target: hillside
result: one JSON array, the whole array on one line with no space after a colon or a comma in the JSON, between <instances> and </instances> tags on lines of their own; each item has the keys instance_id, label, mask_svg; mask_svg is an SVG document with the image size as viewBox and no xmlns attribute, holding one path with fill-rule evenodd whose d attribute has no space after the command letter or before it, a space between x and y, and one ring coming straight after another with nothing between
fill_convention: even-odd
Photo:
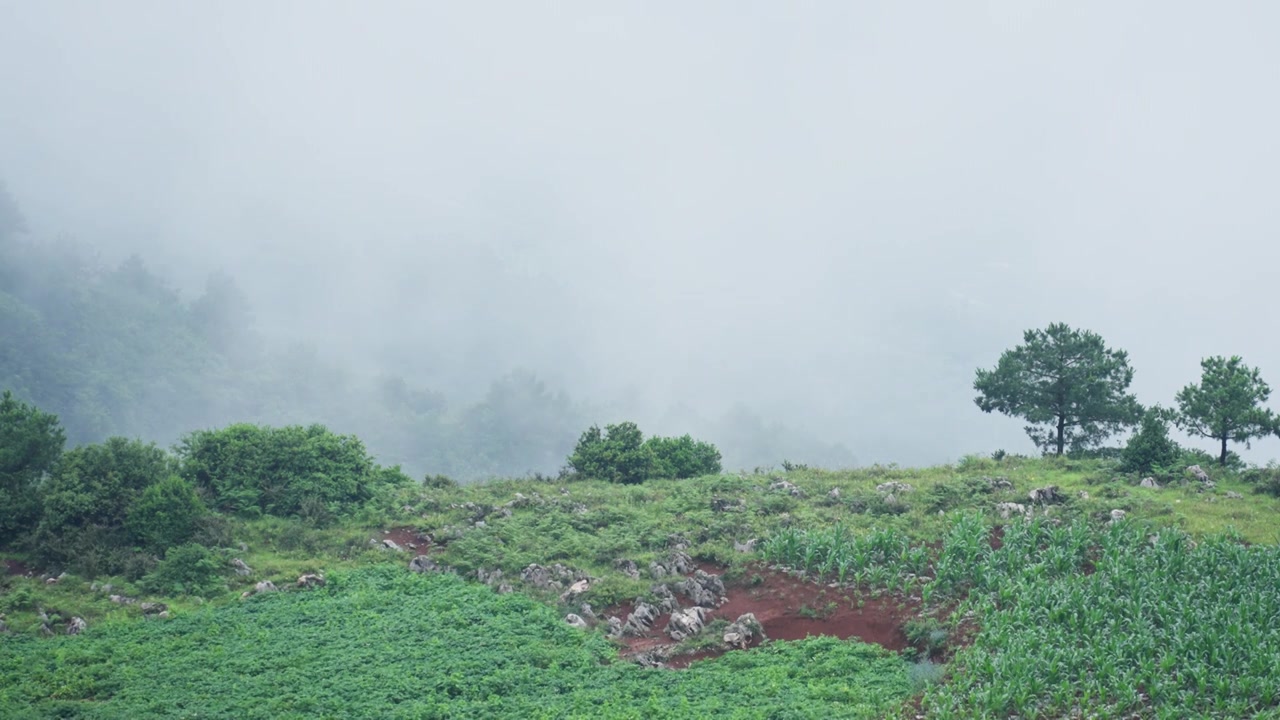
<instances>
[{"instance_id":1,"label":"hillside","mask_svg":"<svg viewBox=\"0 0 1280 720\"><path fill-rule=\"evenodd\" d=\"M213 582L197 594L151 592L129 577L23 577L29 557L11 553L1 603L13 635L0 646L4 716L183 717L253 716L600 717L883 717L921 712L929 717L1048 716L1272 717L1280 692L1280 636L1273 626L1280 562L1275 521L1280 502L1259 490L1258 472L1160 478L1164 487L1145 487L1104 460L970 458L954 466L914 470L883 466L841 473L804 469L618 485L587 480L508 481L460 487L438 479L421 486L399 485L325 528L298 518L224 516ZM667 630L701 603L700 631L677 641ZM323 575L321 588L293 588L302 574ZM168 619L143 610L142 601L166 603ZM753 612L764 636L734 622ZM89 625L79 636L66 637L74 617ZM563 620L572 612L589 628L579 631ZM852 639L800 641L808 633ZM240 576L227 564L235 559L249 570ZM42 626L63 638L38 640ZM267 581L282 591L254 591Z\"/></svg>"}]
</instances>

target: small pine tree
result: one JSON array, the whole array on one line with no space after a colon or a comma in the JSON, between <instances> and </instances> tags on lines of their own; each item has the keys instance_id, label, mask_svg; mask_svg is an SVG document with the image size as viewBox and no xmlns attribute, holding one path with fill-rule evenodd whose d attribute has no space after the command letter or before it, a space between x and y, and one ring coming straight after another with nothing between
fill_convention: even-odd
<instances>
[{"instance_id":1,"label":"small pine tree","mask_svg":"<svg viewBox=\"0 0 1280 720\"><path fill-rule=\"evenodd\" d=\"M1169 436L1169 426L1166 419L1167 413L1159 407L1147 410L1143 415L1139 429L1129 440L1122 453L1120 469L1124 472L1148 473L1157 472L1176 465L1181 455L1181 448Z\"/></svg>"}]
</instances>

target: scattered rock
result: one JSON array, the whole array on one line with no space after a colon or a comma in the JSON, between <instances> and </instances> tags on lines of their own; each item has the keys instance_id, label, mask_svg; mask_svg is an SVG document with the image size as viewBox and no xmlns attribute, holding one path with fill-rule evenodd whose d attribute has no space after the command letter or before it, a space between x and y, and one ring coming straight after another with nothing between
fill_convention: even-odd
<instances>
[{"instance_id":1,"label":"scattered rock","mask_svg":"<svg viewBox=\"0 0 1280 720\"><path fill-rule=\"evenodd\" d=\"M1233 491L1227 491L1224 496L1228 499L1243 499L1243 495L1237 492Z\"/></svg>"},{"instance_id":2,"label":"scattered rock","mask_svg":"<svg viewBox=\"0 0 1280 720\"><path fill-rule=\"evenodd\" d=\"M989 486L992 491L1005 491L1013 489L1013 485L1006 477L984 477L983 480L988 483Z\"/></svg>"},{"instance_id":3,"label":"scattered rock","mask_svg":"<svg viewBox=\"0 0 1280 720\"><path fill-rule=\"evenodd\" d=\"M506 583L501 583L497 589L497 594L509 594L514 592L514 588L510 584Z\"/></svg>"},{"instance_id":4,"label":"scattered rock","mask_svg":"<svg viewBox=\"0 0 1280 720\"><path fill-rule=\"evenodd\" d=\"M1028 493L1031 503L1050 504L1062 501L1064 499L1056 485L1051 485L1032 490Z\"/></svg>"},{"instance_id":5,"label":"scattered rock","mask_svg":"<svg viewBox=\"0 0 1280 720\"><path fill-rule=\"evenodd\" d=\"M679 608L679 603L672 591L670 587L664 584L658 584L651 587L649 592L657 598L657 607L661 613L669 613ZM637 603L641 601L638 598Z\"/></svg>"},{"instance_id":6,"label":"scattered rock","mask_svg":"<svg viewBox=\"0 0 1280 720\"><path fill-rule=\"evenodd\" d=\"M132 605L137 604L137 600L133 598L116 594L109 595L109 601L119 604L126 605Z\"/></svg>"},{"instance_id":7,"label":"scattered rock","mask_svg":"<svg viewBox=\"0 0 1280 720\"><path fill-rule=\"evenodd\" d=\"M606 621L609 628L607 634L611 637L618 637L622 635L624 624L622 620L615 616L607 616Z\"/></svg>"},{"instance_id":8,"label":"scattered rock","mask_svg":"<svg viewBox=\"0 0 1280 720\"><path fill-rule=\"evenodd\" d=\"M1008 502L997 503L995 508L1000 514L1003 519L1008 519L1015 514L1029 517L1030 513L1027 506L1020 503Z\"/></svg>"},{"instance_id":9,"label":"scattered rock","mask_svg":"<svg viewBox=\"0 0 1280 720\"><path fill-rule=\"evenodd\" d=\"M1083 490L1078 491L1078 495L1081 499L1088 500L1090 496L1087 490Z\"/></svg>"},{"instance_id":10,"label":"scattered rock","mask_svg":"<svg viewBox=\"0 0 1280 720\"><path fill-rule=\"evenodd\" d=\"M638 568L633 560L622 558L618 558L613 561L613 565L614 569L633 579L639 579L640 575Z\"/></svg>"},{"instance_id":11,"label":"scattered rock","mask_svg":"<svg viewBox=\"0 0 1280 720\"><path fill-rule=\"evenodd\" d=\"M267 581L261 581L254 585L254 592L257 593L273 592L277 591L277 587L269 580Z\"/></svg>"},{"instance_id":12,"label":"scattered rock","mask_svg":"<svg viewBox=\"0 0 1280 720\"><path fill-rule=\"evenodd\" d=\"M840 499L841 493L840 488L834 486L826 495L829 499L836 500Z\"/></svg>"},{"instance_id":13,"label":"scattered rock","mask_svg":"<svg viewBox=\"0 0 1280 720\"><path fill-rule=\"evenodd\" d=\"M676 550L671 553L666 561L654 561L650 563L649 568L650 575L655 579L661 579L668 576L681 576L689 574L695 567L692 558L682 550Z\"/></svg>"},{"instance_id":14,"label":"scattered rock","mask_svg":"<svg viewBox=\"0 0 1280 720\"><path fill-rule=\"evenodd\" d=\"M59 582L58 578L54 577L50 577L45 579L45 583L48 585L52 585Z\"/></svg>"},{"instance_id":15,"label":"scattered rock","mask_svg":"<svg viewBox=\"0 0 1280 720\"><path fill-rule=\"evenodd\" d=\"M723 596L725 591L723 581L719 576L709 574L702 570L697 569L692 577L675 583L673 587L676 592L687 597L696 605L707 607L717 607L725 601Z\"/></svg>"},{"instance_id":16,"label":"scattered rock","mask_svg":"<svg viewBox=\"0 0 1280 720\"><path fill-rule=\"evenodd\" d=\"M1126 516L1126 511L1119 509L1113 509L1110 513L1110 523L1113 524L1124 520Z\"/></svg>"},{"instance_id":17,"label":"scattered rock","mask_svg":"<svg viewBox=\"0 0 1280 720\"><path fill-rule=\"evenodd\" d=\"M755 537L745 542L733 541L733 547L735 551L743 553L750 553L755 551L758 541Z\"/></svg>"},{"instance_id":18,"label":"scattered rock","mask_svg":"<svg viewBox=\"0 0 1280 720\"><path fill-rule=\"evenodd\" d=\"M785 480L779 480L769 485L769 490L774 491L782 491L786 492L792 496L797 498L804 497L804 493L797 485Z\"/></svg>"},{"instance_id":19,"label":"scattered rock","mask_svg":"<svg viewBox=\"0 0 1280 720\"><path fill-rule=\"evenodd\" d=\"M583 618L576 614L570 613L565 616L564 620L570 625L576 628L583 629L588 629L589 625Z\"/></svg>"},{"instance_id":20,"label":"scattered rock","mask_svg":"<svg viewBox=\"0 0 1280 720\"><path fill-rule=\"evenodd\" d=\"M580 607L580 614L584 619L591 620L596 620L597 617L593 610L592 606L588 603L582 603Z\"/></svg>"},{"instance_id":21,"label":"scattered rock","mask_svg":"<svg viewBox=\"0 0 1280 720\"><path fill-rule=\"evenodd\" d=\"M745 509L745 502L741 499L730 500L728 499L714 497L711 501L711 508L713 512L725 512L740 511Z\"/></svg>"},{"instance_id":22,"label":"scattered rock","mask_svg":"<svg viewBox=\"0 0 1280 720\"><path fill-rule=\"evenodd\" d=\"M673 640L678 642L698 634L703 630L706 612L703 608L695 606L684 610L673 611L665 631Z\"/></svg>"},{"instance_id":23,"label":"scattered rock","mask_svg":"<svg viewBox=\"0 0 1280 720\"><path fill-rule=\"evenodd\" d=\"M911 492L914 488L906 483L894 481L890 481L876 486L876 491L884 493L899 494Z\"/></svg>"},{"instance_id":24,"label":"scattered rock","mask_svg":"<svg viewBox=\"0 0 1280 720\"><path fill-rule=\"evenodd\" d=\"M416 573L437 572L441 571L441 566L429 556L425 555L419 555L409 562L409 570Z\"/></svg>"},{"instance_id":25,"label":"scattered rock","mask_svg":"<svg viewBox=\"0 0 1280 720\"><path fill-rule=\"evenodd\" d=\"M156 615L167 612L167 604L156 602L145 602L140 604L140 608L144 615Z\"/></svg>"},{"instance_id":26,"label":"scattered rock","mask_svg":"<svg viewBox=\"0 0 1280 720\"><path fill-rule=\"evenodd\" d=\"M1161 487L1157 481L1152 477L1145 477L1140 481L1139 486L1146 488L1153 488L1157 489Z\"/></svg>"},{"instance_id":27,"label":"scattered rock","mask_svg":"<svg viewBox=\"0 0 1280 720\"><path fill-rule=\"evenodd\" d=\"M1209 475L1204 470L1199 464L1186 467L1186 472L1192 475L1197 480L1203 483L1207 483L1211 482Z\"/></svg>"},{"instance_id":28,"label":"scattered rock","mask_svg":"<svg viewBox=\"0 0 1280 720\"><path fill-rule=\"evenodd\" d=\"M542 566L535 563L528 566L521 572L521 580L528 584L540 589L562 589L566 583L570 584L587 578L586 574L579 571L574 571L558 562L549 567Z\"/></svg>"},{"instance_id":29,"label":"scattered rock","mask_svg":"<svg viewBox=\"0 0 1280 720\"><path fill-rule=\"evenodd\" d=\"M87 624L83 618L76 616L78 617L72 617L66 628L66 635L77 635L87 629Z\"/></svg>"},{"instance_id":30,"label":"scattered rock","mask_svg":"<svg viewBox=\"0 0 1280 720\"><path fill-rule=\"evenodd\" d=\"M384 548L389 550L396 551L403 551L403 548L394 541L388 538L381 541Z\"/></svg>"},{"instance_id":31,"label":"scattered rock","mask_svg":"<svg viewBox=\"0 0 1280 720\"><path fill-rule=\"evenodd\" d=\"M654 606L644 602L639 602L628 616L626 623L622 627L621 634L628 636L640 636L645 634L650 630L653 623L660 614Z\"/></svg>"},{"instance_id":32,"label":"scattered rock","mask_svg":"<svg viewBox=\"0 0 1280 720\"><path fill-rule=\"evenodd\" d=\"M572 584L567 591L560 596L561 602L569 602L578 596L588 591L590 586L589 580L583 579Z\"/></svg>"},{"instance_id":33,"label":"scattered rock","mask_svg":"<svg viewBox=\"0 0 1280 720\"><path fill-rule=\"evenodd\" d=\"M763 628L753 613L747 613L738 617L738 619L727 627L722 637L722 641L731 647L745 649L750 641L758 637L763 637Z\"/></svg>"},{"instance_id":34,"label":"scattered rock","mask_svg":"<svg viewBox=\"0 0 1280 720\"><path fill-rule=\"evenodd\" d=\"M500 568L492 571L488 571L480 567L477 571L477 579L480 583L492 586L501 584L503 576L503 572Z\"/></svg>"},{"instance_id":35,"label":"scattered rock","mask_svg":"<svg viewBox=\"0 0 1280 720\"><path fill-rule=\"evenodd\" d=\"M40 632L43 636L50 637L54 636L54 632L48 623L42 623L40 628Z\"/></svg>"},{"instance_id":36,"label":"scattered rock","mask_svg":"<svg viewBox=\"0 0 1280 720\"><path fill-rule=\"evenodd\" d=\"M326 581L322 576L317 574L308 573L300 576L295 584L297 588L309 589L324 586Z\"/></svg>"}]
</instances>

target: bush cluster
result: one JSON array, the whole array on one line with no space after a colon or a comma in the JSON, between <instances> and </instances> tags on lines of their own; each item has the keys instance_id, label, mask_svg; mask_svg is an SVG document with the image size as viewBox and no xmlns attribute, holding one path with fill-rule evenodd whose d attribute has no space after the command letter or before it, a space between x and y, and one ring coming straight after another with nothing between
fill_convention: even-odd
<instances>
[{"instance_id":1,"label":"bush cluster","mask_svg":"<svg viewBox=\"0 0 1280 720\"><path fill-rule=\"evenodd\" d=\"M633 484L652 478L682 479L719 473L721 469L721 454L713 444L695 440L689 435L673 438L654 436L646 440L636 424L630 421L609 425L603 430L594 425L582 434L573 452L567 459L568 466L580 476L618 483Z\"/></svg>"}]
</instances>

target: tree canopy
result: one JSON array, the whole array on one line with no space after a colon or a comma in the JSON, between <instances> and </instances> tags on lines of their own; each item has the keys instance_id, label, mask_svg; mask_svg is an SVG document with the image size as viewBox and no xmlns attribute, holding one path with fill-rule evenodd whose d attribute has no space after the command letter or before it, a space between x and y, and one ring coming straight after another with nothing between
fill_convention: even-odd
<instances>
[{"instance_id":1,"label":"tree canopy","mask_svg":"<svg viewBox=\"0 0 1280 720\"><path fill-rule=\"evenodd\" d=\"M979 393L974 402L985 412L996 411L1026 420L1027 435L1045 451L1061 455L1067 450L1085 450L1099 445L1108 437L1137 422L1142 412L1136 398L1127 392L1134 376L1126 351L1108 348L1101 337L1093 332L1074 329L1063 323L1055 323L1042 330L1026 330L1023 344L1003 353L993 370L978 369L973 387Z\"/></svg>"},{"instance_id":2,"label":"tree canopy","mask_svg":"<svg viewBox=\"0 0 1280 720\"><path fill-rule=\"evenodd\" d=\"M0 398L0 509L0 544L12 538L16 533L33 525L39 516L40 506L36 484L53 465L61 453L65 442L65 435L56 416L19 401L6 390Z\"/></svg>"},{"instance_id":3,"label":"tree canopy","mask_svg":"<svg viewBox=\"0 0 1280 720\"><path fill-rule=\"evenodd\" d=\"M1202 376L1200 383L1187 385L1176 396L1178 408L1175 421L1179 428L1191 435L1217 440L1220 444L1219 463L1225 465L1228 457L1228 442L1244 442L1247 448L1252 439L1266 436L1280 431L1280 421L1272 411L1262 406L1269 398L1270 388L1262 379L1257 368L1248 367L1238 355L1230 358L1215 356L1201 360Z\"/></svg>"}]
</instances>

